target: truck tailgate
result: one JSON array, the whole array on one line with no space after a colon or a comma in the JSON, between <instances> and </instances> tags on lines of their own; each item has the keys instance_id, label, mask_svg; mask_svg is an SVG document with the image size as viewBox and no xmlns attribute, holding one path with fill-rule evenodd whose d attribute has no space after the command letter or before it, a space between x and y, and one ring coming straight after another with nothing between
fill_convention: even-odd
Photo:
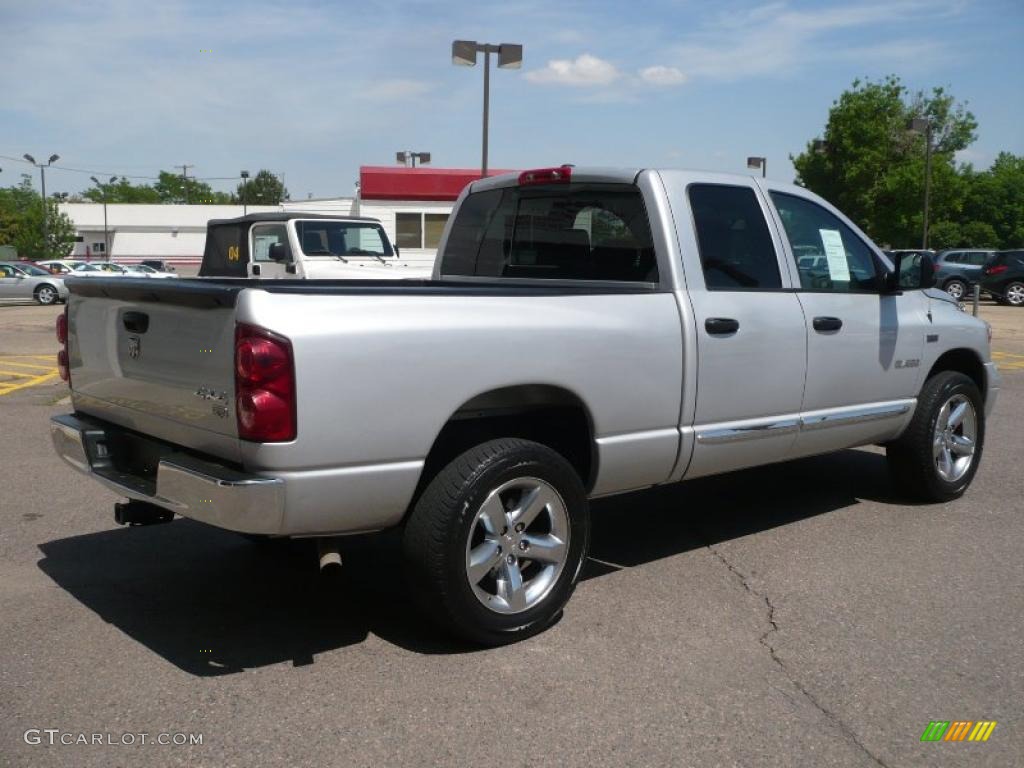
<instances>
[{"instance_id":1,"label":"truck tailgate","mask_svg":"<svg viewBox=\"0 0 1024 768\"><path fill-rule=\"evenodd\" d=\"M239 452L234 400L234 306L237 290L204 285L199 281L114 278L70 280L68 343L73 400L76 410L143 433L147 435L235 461Z\"/></svg>"}]
</instances>

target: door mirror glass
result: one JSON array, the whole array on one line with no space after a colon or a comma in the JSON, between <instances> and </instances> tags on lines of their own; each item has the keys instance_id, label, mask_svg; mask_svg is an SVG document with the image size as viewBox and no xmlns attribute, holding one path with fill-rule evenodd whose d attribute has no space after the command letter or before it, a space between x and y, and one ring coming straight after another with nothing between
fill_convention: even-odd
<instances>
[{"instance_id":1,"label":"door mirror glass","mask_svg":"<svg viewBox=\"0 0 1024 768\"><path fill-rule=\"evenodd\" d=\"M935 286L935 267L933 258L930 254L914 253L898 253L891 256L894 262L895 270L887 276L887 286L891 291L910 290L920 290Z\"/></svg>"}]
</instances>

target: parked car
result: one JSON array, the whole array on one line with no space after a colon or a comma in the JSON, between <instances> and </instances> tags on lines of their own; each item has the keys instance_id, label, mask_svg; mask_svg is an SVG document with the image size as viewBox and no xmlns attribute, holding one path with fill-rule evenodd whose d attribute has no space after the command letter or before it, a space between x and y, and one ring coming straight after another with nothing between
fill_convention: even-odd
<instances>
[{"instance_id":1,"label":"parked car","mask_svg":"<svg viewBox=\"0 0 1024 768\"><path fill-rule=\"evenodd\" d=\"M957 300L965 299L981 279L983 266L994 256L994 251L981 249L952 249L939 252L935 260L937 286L945 290Z\"/></svg>"},{"instance_id":2,"label":"parked car","mask_svg":"<svg viewBox=\"0 0 1024 768\"><path fill-rule=\"evenodd\" d=\"M163 260L149 259L145 259L140 262L141 264L159 272L170 273L174 273L176 272L175 268Z\"/></svg>"},{"instance_id":3,"label":"parked car","mask_svg":"<svg viewBox=\"0 0 1024 768\"><path fill-rule=\"evenodd\" d=\"M209 221L203 259L199 272L199 277L259 277L265 279L303 278L310 279L410 279L430 276L430 268L414 266L400 260L398 249L393 246L378 219L355 217L337 217L296 212L274 212L247 215L239 218Z\"/></svg>"},{"instance_id":4,"label":"parked car","mask_svg":"<svg viewBox=\"0 0 1024 768\"><path fill-rule=\"evenodd\" d=\"M70 381L73 412L52 420L54 448L69 464L131 500L117 507L116 520L137 524L165 521L177 514L252 535L318 537L324 558L336 554L339 535L400 529L411 589L427 612L444 627L480 643L500 645L541 631L559 616L578 580L589 550L588 499L857 446L885 444L898 491L936 502L960 497L975 476L1000 379L990 357L988 326L937 289L930 257L889 261L849 219L807 189L755 177L681 171L584 169L563 166L480 180L464 189L447 224L431 280L396 282L216 279L74 281L65 325L58 327L60 371ZM803 269L793 254L823 253L826 262Z\"/></svg>"},{"instance_id":5,"label":"parked car","mask_svg":"<svg viewBox=\"0 0 1024 768\"><path fill-rule=\"evenodd\" d=\"M997 252L990 263L983 268L983 274L981 282L981 290L993 296L1000 303L1019 307L1024 305L1024 249Z\"/></svg>"},{"instance_id":6,"label":"parked car","mask_svg":"<svg viewBox=\"0 0 1024 768\"><path fill-rule=\"evenodd\" d=\"M178 274L171 272L166 272L155 269L147 264L141 263L130 266L131 271L140 273L146 276L154 278L176 278Z\"/></svg>"},{"instance_id":7,"label":"parked car","mask_svg":"<svg viewBox=\"0 0 1024 768\"><path fill-rule=\"evenodd\" d=\"M69 273L69 276L80 277L148 277L148 275L143 271L110 262L93 262L81 264Z\"/></svg>"},{"instance_id":8,"label":"parked car","mask_svg":"<svg viewBox=\"0 0 1024 768\"><path fill-rule=\"evenodd\" d=\"M67 300L68 292L63 280L33 265L22 267L9 262L0 262L0 299L33 299L40 304L48 305Z\"/></svg>"},{"instance_id":9,"label":"parked car","mask_svg":"<svg viewBox=\"0 0 1024 768\"><path fill-rule=\"evenodd\" d=\"M86 262L75 260L48 260L37 262L37 265L46 269L53 274L58 274L65 275Z\"/></svg>"}]
</instances>

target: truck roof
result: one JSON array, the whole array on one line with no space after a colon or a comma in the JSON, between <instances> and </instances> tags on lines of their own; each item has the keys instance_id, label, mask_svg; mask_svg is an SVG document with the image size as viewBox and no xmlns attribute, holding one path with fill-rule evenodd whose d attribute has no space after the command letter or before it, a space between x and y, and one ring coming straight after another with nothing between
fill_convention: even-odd
<instances>
[{"instance_id":1,"label":"truck roof","mask_svg":"<svg viewBox=\"0 0 1024 768\"><path fill-rule=\"evenodd\" d=\"M208 221L208 226L214 226L260 222L278 222L299 219L316 219L346 221L358 221L380 223L379 219L370 217L354 216L349 215L345 216L304 212L300 211L275 211L273 212L255 213L228 219L212 219Z\"/></svg>"},{"instance_id":2,"label":"truck roof","mask_svg":"<svg viewBox=\"0 0 1024 768\"><path fill-rule=\"evenodd\" d=\"M650 168L630 167L626 168L593 166L571 166L571 182L576 183L634 183L639 175L645 171L653 171L663 175L682 173L703 177L712 182L723 183L740 179L760 178L760 174L741 174L674 168ZM521 172L514 172L478 180L472 183L472 191L475 192L518 185Z\"/></svg>"}]
</instances>

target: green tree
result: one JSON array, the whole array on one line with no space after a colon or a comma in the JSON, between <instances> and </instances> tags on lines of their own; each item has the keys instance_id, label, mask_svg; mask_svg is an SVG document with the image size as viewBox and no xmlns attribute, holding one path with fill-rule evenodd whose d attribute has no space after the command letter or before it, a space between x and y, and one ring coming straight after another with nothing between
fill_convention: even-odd
<instances>
[{"instance_id":1,"label":"green tree","mask_svg":"<svg viewBox=\"0 0 1024 768\"><path fill-rule=\"evenodd\" d=\"M963 170L966 187L963 215L965 221L983 223L992 229L991 245L1006 249L1024 247L1024 157L1005 152L999 154L988 171L976 172L968 166Z\"/></svg>"},{"instance_id":2,"label":"green tree","mask_svg":"<svg viewBox=\"0 0 1024 768\"><path fill-rule=\"evenodd\" d=\"M91 188L82 193L85 198L94 202L102 203L105 195L107 203L147 203L151 204L161 202L160 195L153 187L141 184L137 186L124 177L120 177L115 183L105 183Z\"/></svg>"},{"instance_id":3,"label":"green tree","mask_svg":"<svg viewBox=\"0 0 1024 768\"><path fill-rule=\"evenodd\" d=\"M958 221L963 207L964 188L953 155L973 142L977 125L974 116L941 87L911 95L897 76L890 76L881 81L857 81L832 104L821 146L813 139L801 154L791 158L798 174L796 181L836 204L876 240L899 248L921 244L925 166L925 137L907 130L912 117L928 117L932 124L932 147L931 221Z\"/></svg>"},{"instance_id":4,"label":"green tree","mask_svg":"<svg viewBox=\"0 0 1024 768\"><path fill-rule=\"evenodd\" d=\"M57 201L52 199L45 200L46 220L45 226L46 234L44 239L44 201L37 195L23 212L18 220L12 243L16 248L20 257L34 260L65 259L71 254L74 246L76 232L73 222L66 214L59 212Z\"/></svg>"},{"instance_id":5,"label":"green tree","mask_svg":"<svg viewBox=\"0 0 1024 768\"><path fill-rule=\"evenodd\" d=\"M163 171L159 172L159 180L153 185L162 203L169 203L210 204L215 203L231 203L231 197L225 193L214 193L210 185L197 179Z\"/></svg>"},{"instance_id":6,"label":"green tree","mask_svg":"<svg viewBox=\"0 0 1024 768\"><path fill-rule=\"evenodd\" d=\"M237 188L237 201L252 205L276 205L285 200L289 199L288 193L281 181L269 170L261 169L256 175L245 184L239 184Z\"/></svg>"}]
</instances>

